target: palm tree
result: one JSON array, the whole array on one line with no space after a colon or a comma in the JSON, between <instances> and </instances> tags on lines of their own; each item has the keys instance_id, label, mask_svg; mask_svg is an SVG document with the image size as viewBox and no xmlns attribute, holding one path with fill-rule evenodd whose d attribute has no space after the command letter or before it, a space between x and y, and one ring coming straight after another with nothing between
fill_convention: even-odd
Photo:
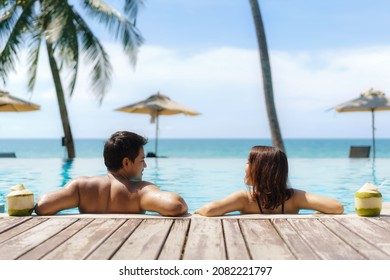
<instances>
[{"instance_id":1,"label":"palm tree","mask_svg":"<svg viewBox=\"0 0 390 280\"><path fill-rule=\"evenodd\" d=\"M100 42L76 9L84 9L88 16L96 19L107 28L113 36L121 41L125 54L129 56L131 63L135 65L137 50L143 40L139 32L135 26L138 9L144 0L123 0L123 15L100 0L89 0L77 1L77 8L69 4L69 0L0 0L0 76L5 85L9 73L15 70L15 64L23 46L28 48L28 73L29 79L28 88L31 92L35 85L40 48L45 43L52 75L55 87L65 137L65 143L69 158L75 158L75 152L72 134L67 111L61 74L66 70L70 77L68 84L68 93L71 97L75 87L78 70L80 55L84 55L87 62L91 64L91 86L99 101L101 103L109 87L112 70L108 55Z\"/></svg>"},{"instance_id":2,"label":"palm tree","mask_svg":"<svg viewBox=\"0 0 390 280\"><path fill-rule=\"evenodd\" d=\"M273 89L270 63L264 27L262 20L260 9L259 5L257 0L249 0L250 2L251 8L256 30L259 49L263 81L263 86L266 105L270 128L272 137L273 145L285 151L283 140L282 138L278 120L274 100Z\"/></svg>"}]
</instances>

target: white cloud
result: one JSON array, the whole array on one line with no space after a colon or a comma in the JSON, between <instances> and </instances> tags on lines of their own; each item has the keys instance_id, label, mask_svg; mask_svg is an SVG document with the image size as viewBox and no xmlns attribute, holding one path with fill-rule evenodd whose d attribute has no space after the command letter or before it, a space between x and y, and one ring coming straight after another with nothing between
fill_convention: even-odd
<instances>
[{"instance_id":1,"label":"white cloud","mask_svg":"<svg viewBox=\"0 0 390 280\"><path fill-rule=\"evenodd\" d=\"M277 96L277 103L281 118L282 126L290 137L307 137L311 136L328 137L371 137L371 115L366 113L344 114L336 114L332 112L323 113L328 109L348 100L356 98L360 93L373 87L378 88L390 94L390 82L389 78L390 70L390 47L383 46L348 50L336 50L318 53L299 55L284 53L277 53L272 57L274 60L273 69L276 74L274 81ZM389 137L390 133L385 130L386 126L382 124L390 122L390 112L383 114L377 120L378 137ZM284 112L288 113L288 118L283 118ZM304 123L305 131L299 128Z\"/></svg>"},{"instance_id":2,"label":"white cloud","mask_svg":"<svg viewBox=\"0 0 390 280\"><path fill-rule=\"evenodd\" d=\"M96 137L105 138L114 131L124 129L133 130L149 137L154 138L154 125L150 124L148 116L122 113L113 111L113 109L141 100L158 91L169 96L175 101L201 112L201 116L196 117L174 116L160 118L160 135L167 138L172 137L258 137L265 138L270 136L264 102L258 53L254 50L225 47L217 48L189 55L183 55L178 51L157 46L146 46L141 49L135 71L118 45L106 45L111 57L114 73L111 88L100 107L89 87L88 71L83 65L80 69L76 90L68 105L74 137ZM388 78L390 67L390 47L385 46L348 50L336 50L312 53L305 52L295 53L270 51L275 97L278 115L284 137L370 137L370 114L338 114L324 111L340 103L356 97L361 92L373 87L381 89L390 95L390 82ZM53 84L45 57L40 65L36 87L31 101L42 105L42 111L23 114L1 115L0 136L5 137L62 137L62 132ZM12 75L7 87L10 92L21 98L26 98L27 80L21 65L17 75ZM377 117L377 137L390 137L390 131L386 131L390 118L390 112L382 112ZM20 130L21 118L26 125ZM361 127L354 127L354 123L359 123Z\"/></svg>"}]
</instances>

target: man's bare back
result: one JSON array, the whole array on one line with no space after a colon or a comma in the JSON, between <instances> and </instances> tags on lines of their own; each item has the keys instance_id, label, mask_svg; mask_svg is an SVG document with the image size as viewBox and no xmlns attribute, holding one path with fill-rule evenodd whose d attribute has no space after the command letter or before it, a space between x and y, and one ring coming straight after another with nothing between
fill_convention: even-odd
<instances>
[{"instance_id":1,"label":"man's bare back","mask_svg":"<svg viewBox=\"0 0 390 280\"><path fill-rule=\"evenodd\" d=\"M100 177L85 177L80 179L77 185L81 199L79 202L79 209L81 213L137 213L144 212L140 205L141 198L145 193L147 189L154 190L153 187L149 187L151 184L147 182L127 182L123 183L118 180L111 174L107 174L106 176Z\"/></svg>"},{"instance_id":2,"label":"man's bare back","mask_svg":"<svg viewBox=\"0 0 390 280\"><path fill-rule=\"evenodd\" d=\"M140 213L147 211L157 212L162 215L167 216L176 216L186 214L188 209L184 199L177 194L172 192L161 191L158 187L148 182L142 180L142 172L146 166L144 152L142 145L133 154L133 158L117 154L111 155L110 145L115 146L123 143L112 143L108 141L105 147L105 163L109 170L106 176L98 176L88 177L84 176L76 178L68 182L64 188L54 192L46 194L39 198L35 207L35 212L39 215L52 215L62 210L77 207L79 208L80 213L125 213L129 214ZM116 142L120 140L126 144L126 137L135 137L127 132L120 132L123 134L117 133L112 136ZM125 149L121 146L118 153ZM106 156L106 150L110 151ZM122 137L123 139L116 139Z\"/></svg>"},{"instance_id":3,"label":"man's bare back","mask_svg":"<svg viewBox=\"0 0 390 280\"><path fill-rule=\"evenodd\" d=\"M47 194L41 197L35 208L36 213L42 215L52 215L63 209L74 208L78 206L80 213L126 213L130 214L143 213L146 211L154 211L167 216L175 216L187 213L187 208L183 199L175 193L161 191L157 186L145 181L132 182L130 181L124 182L113 175L109 173L105 176L85 177L79 177L71 181L62 189L56 192Z\"/></svg>"}]
</instances>

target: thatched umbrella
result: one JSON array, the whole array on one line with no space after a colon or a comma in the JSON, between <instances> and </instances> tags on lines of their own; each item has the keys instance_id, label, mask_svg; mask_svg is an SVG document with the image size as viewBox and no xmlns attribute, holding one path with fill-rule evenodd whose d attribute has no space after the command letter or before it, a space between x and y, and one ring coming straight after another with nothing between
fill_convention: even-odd
<instances>
[{"instance_id":1,"label":"thatched umbrella","mask_svg":"<svg viewBox=\"0 0 390 280\"><path fill-rule=\"evenodd\" d=\"M151 123L156 123L156 133L155 152L155 156L157 156L158 144L159 117L161 115L169 115L182 114L192 116L199 115L200 113L188 108L173 101L168 97L159 93L153 95L146 99L123 107L114 110L130 113L147 114L151 116Z\"/></svg>"},{"instance_id":2,"label":"thatched umbrella","mask_svg":"<svg viewBox=\"0 0 390 280\"><path fill-rule=\"evenodd\" d=\"M7 92L0 90L0 112L24 112L38 110L40 109L40 106L23 100L16 97L12 96ZM1 152L0 157L15 157L15 153L2 153Z\"/></svg>"},{"instance_id":3,"label":"thatched umbrella","mask_svg":"<svg viewBox=\"0 0 390 280\"><path fill-rule=\"evenodd\" d=\"M12 96L7 92L3 91L0 90L0 112L22 112L38 110L40 109L40 106L23 100L16 97Z\"/></svg>"},{"instance_id":4,"label":"thatched umbrella","mask_svg":"<svg viewBox=\"0 0 390 280\"><path fill-rule=\"evenodd\" d=\"M375 116L374 112L377 111L390 110L390 98L386 97L384 93L379 90L375 90L371 88L371 89L365 92L361 93L359 97L355 99L346 102L338 105L335 108L337 112L371 112L372 116L372 131L373 153L373 158L375 158Z\"/></svg>"}]
</instances>

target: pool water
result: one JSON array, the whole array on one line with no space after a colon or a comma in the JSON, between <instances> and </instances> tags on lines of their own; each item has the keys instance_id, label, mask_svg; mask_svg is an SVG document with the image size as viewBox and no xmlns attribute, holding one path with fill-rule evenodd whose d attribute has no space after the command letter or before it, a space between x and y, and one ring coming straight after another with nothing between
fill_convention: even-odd
<instances>
[{"instance_id":1,"label":"pool water","mask_svg":"<svg viewBox=\"0 0 390 280\"><path fill-rule=\"evenodd\" d=\"M189 207L190 213L206 203L223 198L233 192L247 188L244 182L244 170L247 159L233 158L190 159L182 158L163 158L159 159L147 159L148 166L144 171L143 179L154 183L163 190L176 192L183 196ZM347 159L343 158L329 159L313 159L291 158L289 162L289 180L292 187L325 196L336 198L344 205L346 213L354 212L354 193L367 182L372 182L377 185L390 178L390 159L376 159L374 163L371 159ZM44 193L58 189L65 185L67 181L78 176L84 176L105 175L106 171L102 158L78 158L72 161L67 161L60 159L47 159L18 158L14 159L0 159L0 204L5 202L5 197L11 187L17 184L22 183L34 193L35 200ZM383 186L380 190L383 196L383 201L390 201L390 186ZM78 209L69 209L62 213L78 213ZM301 212L310 213L306 210Z\"/></svg>"}]
</instances>

